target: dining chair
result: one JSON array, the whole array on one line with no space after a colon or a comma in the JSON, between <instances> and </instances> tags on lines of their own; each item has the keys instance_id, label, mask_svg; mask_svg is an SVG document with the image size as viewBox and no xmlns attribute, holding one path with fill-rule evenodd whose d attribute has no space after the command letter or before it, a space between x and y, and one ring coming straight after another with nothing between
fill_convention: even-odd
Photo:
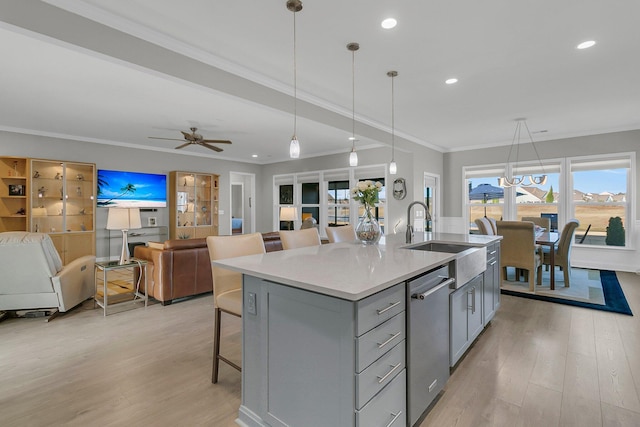
<instances>
[{"instance_id":1,"label":"dining chair","mask_svg":"<svg viewBox=\"0 0 640 427\"><path fill-rule=\"evenodd\" d=\"M545 229L545 231L550 231L551 221L549 218L538 217L532 216L526 216L521 218L522 221L528 221L532 222L536 225Z\"/></svg>"},{"instance_id":2,"label":"dining chair","mask_svg":"<svg viewBox=\"0 0 640 427\"><path fill-rule=\"evenodd\" d=\"M489 217L485 217L489 222L491 225L494 235L497 235L497 220L496 220L493 218Z\"/></svg>"},{"instance_id":3,"label":"dining chair","mask_svg":"<svg viewBox=\"0 0 640 427\"><path fill-rule=\"evenodd\" d=\"M480 232L480 234L487 235L494 235L496 234L493 227L491 223L487 217L483 217L475 220L475 222Z\"/></svg>"},{"instance_id":4,"label":"dining chair","mask_svg":"<svg viewBox=\"0 0 640 427\"><path fill-rule=\"evenodd\" d=\"M319 234L316 228L309 228L307 229L284 231L280 231L280 237L283 249L284 250L313 246L319 246L321 242Z\"/></svg>"},{"instance_id":5,"label":"dining chair","mask_svg":"<svg viewBox=\"0 0 640 427\"><path fill-rule=\"evenodd\" d=\"M507 267L516 267L516 282L519 278L518 270L526 270L525 278L528 279L530 292L535 292L534 278L537 285L542 285L542 263L543 257L541 248L535 244L535 232L534 223L527 221L497 221L497 225L498 235L504 236L501 242L501 281L507 280Z\"/></svg>"},{"instance_id":6,"label":"dining chair","mask_svg":"<svg viewBox=\"0 0 640 427\"><path fill-rule=\"evenodd\" d=\"M579 221L576 219L570 219L565 225L562 230L560 238L555 249L554 260L554 264L562 269L564 278L564 286L569 288L570 284L571 268L570 257L576 229L579 225ZM543 264L548 265L550 264L550 255L548 252L543 255ZM553 270L551 274L555 273Z\"/></svg>"},{"instance_id":7,"label":"dining chair","mask_svg":"<svg viewBox=\"0 0 640 427\"><path fill-rule=\"evenodd\" d=\"M330 243L343 242L352 242L356 240L356 236L355 231L352 225L343 225L345 226L329 227L325 228L328 239Z\"/></svg>"},{"instance_id":8,"label":"dining chair","mask_svg":"<svg viewBox=\"0 0 640 427\"><path fill-rule=\"evenodd\" d=\"M241 367L220 354L221 318L222 312L242 318L242 274L226 269L212 265L213 290L214 302L214 339L213 354L212 383L217 383L219 366L221 360L241 372ZM243 235L223 236L208 236L206 239L210 260L216 260L265 253L265 249L261 232Z\"/></svg>"}]
</instances>

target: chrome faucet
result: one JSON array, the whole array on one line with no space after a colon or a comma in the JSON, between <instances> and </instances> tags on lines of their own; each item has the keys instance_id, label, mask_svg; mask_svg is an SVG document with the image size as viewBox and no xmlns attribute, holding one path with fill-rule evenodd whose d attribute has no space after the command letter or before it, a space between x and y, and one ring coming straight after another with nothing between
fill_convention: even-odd
<instances>
[{"instance_id":1,"label":"chrome faucet","mask_svg":"<svg viewBox=\"0 0 640 427\"><path fill-rule=\"evenodd\" d=\"M410 203L407 210L407 220L406 239L406 243L412 243L413 233L414 233L413 228L411 224L411 219L410 215L411 213L411 209L414 205L418 204L424 207L425 211L425 221L431 221L431 216L428 209L428 206L424 203L420 201L415 201Z\"/></svg>"}]
</instances>

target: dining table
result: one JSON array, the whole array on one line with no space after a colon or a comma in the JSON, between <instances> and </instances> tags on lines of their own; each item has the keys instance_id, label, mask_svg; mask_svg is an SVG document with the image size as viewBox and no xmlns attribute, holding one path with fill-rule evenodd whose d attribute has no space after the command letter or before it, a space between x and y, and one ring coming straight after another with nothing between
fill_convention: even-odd
<instances>
[{"instance_id":1,"label":"dining table","mask_svg":"<svg viewBox=\"0 0 640 427\"><path fill-rule=\"evenodd\" d=\"M550 276L550 290L555 290L555 246L559 239L559 233L544 230L539 232L535 234L535 240L536 244L549 247L549 254Z\"/></svg>"}]
</instances>

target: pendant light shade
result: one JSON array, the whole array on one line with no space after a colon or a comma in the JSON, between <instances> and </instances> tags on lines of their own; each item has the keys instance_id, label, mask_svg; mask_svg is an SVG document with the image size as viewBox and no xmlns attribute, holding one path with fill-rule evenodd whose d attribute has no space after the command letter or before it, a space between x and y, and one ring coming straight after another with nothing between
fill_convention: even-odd
<instances>
[{"instance_id":1,"label":"pendant light shade","mask_svg":"<svg viewBox=\"0 0 640 427\"><path fill-rule=\"evenodd\" d=\"M356 139L355 134L355 53L359 48L359 44L355 42L347 44L347 48L352 54L352 135L349 139L352 143L351 151L349 157L349 164L352 168L358 165L358 158L355 147L355 143Z\"/></svg>"},{"instance_id":2,"label":"pendant light shade","mask_svg":"<svg viewBox=\"0 0 640 427\"><path fill-rule=\"evenodd\" d=\"M286 5L287 9L293 13L293 54L294 88L294 124L293 135L290 142L289 151L290 158L299 158L300 154L300 145L296 135L297 133L297 78L296 55L296 13L302 10L303 6L301 0L287 0Z\"/></svg>"},{"instance_id":3,"label":"pendant light shade","mask_svg":"<svg viewBox=\"0 0 640 427\"><path fill-rule=\"evenodd\" d=\"M397 71L387 71L387 76L391 77L391 117L392 149L392 156L391 161L389 165L389 174L394 176L397 172L397 165L394 158L395 152L395 132L394 101L394 78L398 75Z\"/></svg>"},{"instance_id":4,"label":"pendant light shade","mask_svg":"<svg viewBox=\"0 0 640 427\"><path fill-rule=\"evenodd\" d=\"M291 140L289 148L289 152L290 158L299 158L300 154L300 146L299 141L298 141L296 136L294 135Z\"/></svg>"}]
</instances>

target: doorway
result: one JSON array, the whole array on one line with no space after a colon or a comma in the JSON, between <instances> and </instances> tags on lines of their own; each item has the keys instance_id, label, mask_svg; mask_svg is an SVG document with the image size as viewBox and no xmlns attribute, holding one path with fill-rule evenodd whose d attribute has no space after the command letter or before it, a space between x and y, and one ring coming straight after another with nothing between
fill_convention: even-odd
<instances>
[{"instance_id":1,"label":"doorway","mask_svg":"<svg viewBox=\"0 0 640 427\"><path fill-rule=\"evenodd\" d=\"M246 234L253 233L255 229L255 174L232 172L230 174L230 193L231 197L230 204L231 209L230 224L231 234Z\"/></svg>"},{"instance_id":2,"label":"doorway","mask_svg":"<svg viewBox=\"0 0 640 427\"><path fill-rule=\"evenodd\" d=\"M424 173L424 203L428 206L431 217L431 221L426 221L425 226L425 231L437 231L437 224L439 208L439 175Z\"/></svg>"}]
</instances>

